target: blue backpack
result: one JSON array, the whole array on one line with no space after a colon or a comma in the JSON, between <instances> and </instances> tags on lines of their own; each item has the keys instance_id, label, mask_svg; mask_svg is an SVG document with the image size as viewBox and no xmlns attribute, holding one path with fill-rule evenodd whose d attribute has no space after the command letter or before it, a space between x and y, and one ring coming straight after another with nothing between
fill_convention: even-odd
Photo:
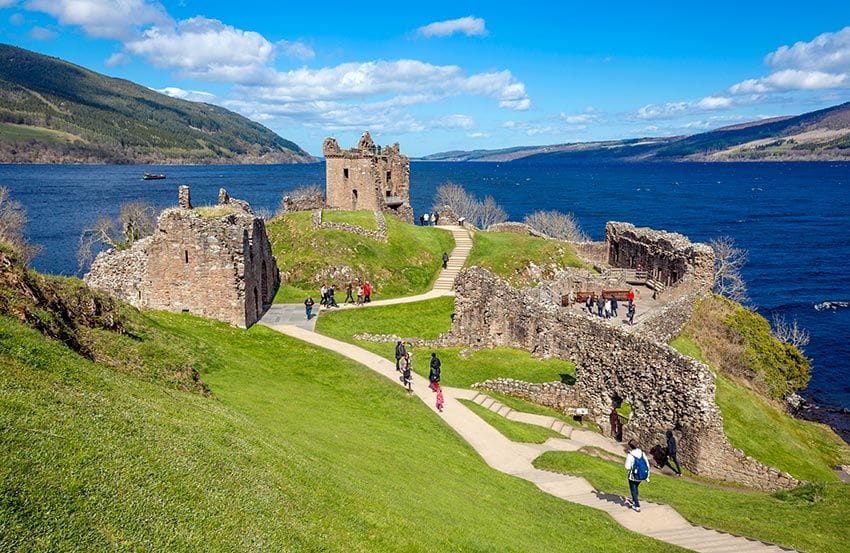
<instances>
[{"instance_id":1,"label":"blue backpack","mask_svg":"<svg viewBox=\"0 0 850 553\"><path fill-rule=\"evenodd\" d=\"M631 480L636 481L642 481L646 480L649 476L649 467L645 455L640 456L642 457L635 457L632 469Z\"/></svg>"}]
</instances>

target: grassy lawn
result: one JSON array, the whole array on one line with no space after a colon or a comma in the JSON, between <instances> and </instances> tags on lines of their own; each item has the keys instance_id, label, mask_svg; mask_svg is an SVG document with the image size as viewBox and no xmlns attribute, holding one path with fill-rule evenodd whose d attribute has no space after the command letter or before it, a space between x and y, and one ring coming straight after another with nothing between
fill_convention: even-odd
<instances>
[{"instance_id":1,"label":"grassy lawn","mask_svg":"<svg viewBox=\"0 0 850 553\"><path fill-rule=\"evenodd\" d=\"M212 551L560 551L569 542L571 551L676 551L673 547L627 532L604 514L548 496L529 483L493 471L425 405L362 366L258 326L247 331L185 315L149 313L140 322L148 326L127 353L145 364L144 350L155 359L186 357L201 373L214 397L182 391L86 360L59 344L5 317L0 317L0 550L85 551L109 550Z\"/></svg>"},{"instance_id":2,"label":"grassy lawn","mask_svg":"<svg viewBox=\"0 0 850 553\"><path fill-rule=\"evenodd\" d=\"M531 424L514 421L509 420L470 400L458 400L464 405L510 440L515 442L543 444L548 438L564 438L564 436L550 429Z\"/></svg>"},{"instance_id":3,"label":"grassy lawn","mask_svg":"<svg viewBox=\"0 0 850 553\"><path fill-rule=\"evenodd\" d=\"M578 258L573 248L568 243L531 236L512 233L476 232L473 238L473 247L466 262L466 267L475 266L484 267L516 284L537 284L528 280L525 269L531 263L538 265L554 263L560 266L583 267L592 271L591 267Z\"/></svg>"},{"instance_id":4,"label":"grassy lawn","mask_svg":"<svg viewBox=\"0 0 850 553\"><path fill-rule=\"evenodd\" d=\"M34 141L44 143L66 143L81 139L76 136L66 132L32 126L7 123L0 123L0 142L21 142Z\"/></svg>"},{"instance_id":5,"label":"grassy lawn","mask_svg":"<svg viewBox=\"0 0 850 553\"><path fill-rule=\"evenodd\" d=\"M284 283L274 299L278 303L300 303L309 295L316 297L323 282L333 282L336 286L338 302L344 298L348 277L340 276L332 279L332 274L344 275L338 269L348 267L353 278L368 280L373 287L373 299L382 299L417 294L429 290L441 269L441 255L443 251L451 251L454 246L453 237L448 231L431 227L419 227L404 223L391 216L387 216L388 242L384 243L347 232L329 229L311 229L309 212L297 212L276 218L266 226ZM326 215L336 221L360 225L368 213L374 229L374 216L368 212L324 211Z\"/></svg>"},{"instance_id":6,"label":"grassy lawn","mask_svg":"<svg viewBox=\"0 0 850 553\"><path fill-rule=\"evenodd\" d=\"M836 483L807 485L792 491L772 494L734 490L685 480L654 473L649 484L645 483L640 487L641 498L671 505L691 522L738 534L757 538L806 551L829 553L847 550L850 539L850 527L847 523L847 516L850 511L850 486ZM628 487L622 465L579 453L548 452L533 463L539 468L585 477L597 490L628 496Z\"/></svg>"},{"instance_id":7,"label":"grassy lawn","mask_svg":"<svg viewBox=\"0 0 850 553\"><path fill-rule=\"evenodd\" d=\"M724 419L724 428L732 445L764 463L788 472L798 479L833 482L838 480L831 468L835 465L850 462L850 450L832 430L823 425L797 419L787 414L760 395L727 377L716 375L716 400ZM702 354L697 344L688 337L679 336L670 344L682 353L702 360Z\"/></svg>"},{"instance_id":8,"label":"grassy lawn","mask_svg":"<svg viewBox=\"0 0 850 553\"><path fill-rule=\"evenodd\" d=\"M394 361L394 343L379 343L356 340L352 337L360 333L383 334L394 334L404 338L416 338L433 339L450 329L454 298L438 298L433 300L390 306L372 307L322 313L317 323L317 332L357 345ZM566 379L575 375L575 365L558 359L538 360L523 350L504 348L475 351L466 356L461 356L461 348L408 348L412 353L412 369L418 374L428 376L430 353L434 350L442 362L441 382L446 386L467 387L474 383L493 378L504 377L534 382L548 382Z\"/></svg>"},{"instance_id":9,"label":"grassy lawn","mask_svg":"<svg viewBox=\"0 0 850 553\"><path fill-rule=\"evenodd\" d=\"M369 210L346 211L342 210L324 209L322 215L323 222L338 223L346 223L369 230L377 230L374 212Z\"/></svg>"}]
</instances>

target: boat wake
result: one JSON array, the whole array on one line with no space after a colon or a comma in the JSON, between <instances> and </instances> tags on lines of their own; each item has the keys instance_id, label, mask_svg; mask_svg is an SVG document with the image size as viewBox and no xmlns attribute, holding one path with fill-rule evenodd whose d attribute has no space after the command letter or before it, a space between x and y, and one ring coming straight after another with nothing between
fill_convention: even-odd
<instances>
[{"instance_id":1,"label":"boat wake","mask_svg":"<svg viewBox=\"0 0 850 553\"><path fill-rule=\"evenodd\" d=\"M850 307L850 301L824 301L813 306L816 311L832 310L836 310Z\"/></svg>"}]
</instances>

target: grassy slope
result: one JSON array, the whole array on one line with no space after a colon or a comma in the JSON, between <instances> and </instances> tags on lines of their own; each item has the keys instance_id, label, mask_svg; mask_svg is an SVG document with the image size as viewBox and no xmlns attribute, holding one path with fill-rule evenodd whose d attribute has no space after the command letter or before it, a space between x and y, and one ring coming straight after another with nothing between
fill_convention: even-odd
<instances>
[{"instance_id":1,"label":"grassy slope","mask_svg":"<svg viewBox=\"0 0 850 553\"><path fill-rule=\"evenodd\" d=\"M145 317L155 348L175 347L193 358L216 397L207 398L147 382L83 359L61 345L2 316L0 322L0 549L68 551L113 549L117 550L222 551L244 550L403 551L464 550L487 551L559 550L567 539L573 551L673 551L671 547L626 532L603 514L547 496L529 484L493 471L424 405L363 367L260 327L245 331L188 316L154 313ZM145 340L130 349L148 349Z\"/></svg>"},{"instance_id":2,"label":"grassy slope","mask_svg":"<svg viewBox=\"0 0 850 553\"><path fill-rule=\"evenodd\" d=\"M307 295L317 296L322 282L310 282L312 277L333 267L348 266L352 268L356 278L366 279L373 285L373 299L382 299L422 293L430 288L441 268L441 253L453 250L454 242L450 232L432 227L419 227L403 223L394 217L387 217L389 240L384 243L347 232L327 229L313 230L310 225L310 213L298 211L275 219L267 226L274 253L277 257L284 284L280 288L275 299L277 303L302 302ZM349 222L356 225L364 219L362 213L338 211L329 216L337 222ZM337 301L341 302L345 297L345 282L341 279L336 283Z\"/></svg>"},{"instance_id":3,"label":"grassy slope","mask_svg":"<svg viewBox=\"0 0 850 553\"><path fill-rule=\"evenodd\" d=\"M491 426L493 427L510 440L515 442L532 443L543 443L550 438L563 438L564 436L552 430L536 425L509 420L470 400L459 400L466 406Z\"/></svg>"},{"instance_id":4,"label":"grassy slope","mask_svg":"<svg viewBox=\"0 0 850 553\"><path fill-rule=\"evenodd\" d=\"M797 419L786 414L758 394L729 378L716 375L716 400L724 420L724 428L732 445L766 464L785 470L799 479L833 482L838 478L831 469L833 465L849 462L850 450L827 426ZM694 340L680 335L670 344L682 353L702 361L703 357L699 347Z\"/></svg>"},{"instance_id":5,"label":"grassy slope","mask_svg":"<svg viewBox=\"0 0 850 553\"><path fill-rule=\"evenodd\" d=\"M353 336L360 333L383 334L394 334L404 338L416 338L433 339L450 329L454 298L440 298L432 300L391 306L372 307L322 313L317 323L317 332L354 344L394 361L394 344L370 342L355 340ZM447 386L465 387L490 378L505 377L534 382L549 382L563 379L575 374L574 364L555 359L541 360L532 358L530 354L520 350L508 348L475 351L467 356L461 356L461 348L409 348L413 353L413 370L420 375L428 376L430 352L435 351L442 361L441 383Z\"/></svg>"},{"instance_id":6,"label":"grassy slope","mask_svg":"<svg viewBox=\"0 0 850 553\"><path fill-rule=\"evenodd\" d=\"M0 123L0 142L11 142L18 143L32 141L48 143L65 143L80 139L70 133L26 125L22 125L6 123Z\"/></svg>"},{"instance_id":7,"label":"grassy slope","mask_svg":"<svg viewBox=\"0 0 850 553\"><path fill-rule=\"evenodd\" d=\"M758 538L807 551L829 553L847 550L850 539L850 525L846 525L850 504L850 485L834 483L803 487L791 492L771 494L733 490L657 474L652 474L651 483L640 485L641 498L671 505L691 522L735 533ZM536 467L586 477L597 490L624 495L629 494L622 463L606 461L578 453L559 453L545 453L534 462Z\"/></svg>"},{"instance_id":8,"label":"grassy slope","mask_svg":"<svg viewBox=\"0 0 850 553\"><path fill-rule=\"evenodd\" d=\"M473 238L473 247L466 262L466 267L475 266L484 267L516 284L537 284L529 282L525 269L529 263L541 265L554 263L563 266L591 268L577 257L572 247L567 243L525 235L510 233L476 232Z\"/></svg>"},{"instance_id":9,"label":"grassy slope","mask_svg":"<svg viewBox=\"0 0 850 553\"><path fill-rule=\"evenodd\" d=\"M348 211L331 209L323 210L322 218L323 222L342 223L346 223L360 227L369 230L377 230L374 212L369 210Z\"/></svg>"}]
</instances>

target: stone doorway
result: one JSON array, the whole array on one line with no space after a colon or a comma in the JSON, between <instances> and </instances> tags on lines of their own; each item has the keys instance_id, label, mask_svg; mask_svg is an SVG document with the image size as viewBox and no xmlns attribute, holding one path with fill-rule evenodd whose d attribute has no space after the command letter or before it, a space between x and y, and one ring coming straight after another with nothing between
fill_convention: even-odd
<instances>
[{"instance_id":1,"label":"stone doorway","mask_svg":"<svg viewBox=\"0 0 850 553\"><path fill-rule=\"evenodd\" d=\"M352 192L352 210L357 210L358 197L358 193L357 189L353 189Z\"/></svg>"}]
</instances>

